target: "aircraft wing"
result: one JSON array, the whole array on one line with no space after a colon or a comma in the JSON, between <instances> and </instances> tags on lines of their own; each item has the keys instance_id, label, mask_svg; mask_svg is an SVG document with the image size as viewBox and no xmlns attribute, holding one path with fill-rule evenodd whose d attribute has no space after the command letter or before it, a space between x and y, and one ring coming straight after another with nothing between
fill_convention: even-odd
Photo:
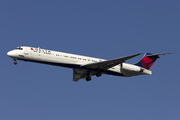
<instances>
[{"instance_id":1,"label":"aircraft wing","mask_svg":"<svg viewBox=\"0 0 180 120\"><path fill-rule=\"evenodd\" d=\"M124 62L126 62L124 61L130 59L139 55L141 55L141 53L137 53L139 54L136 54L128 56L123 57L110 60L99 62L95 63L87 64L80 66L82 67L81 69L75 68L73 70L73 81L77 82L78 80L83 79L87 77L87 74L91 76L95 75L96 73L100 71L104 71L108 69ZM92 69L92 72L91 70L87 70L90 69ZM89 68L87 69L85 68Z\"/></svg>"},{"instance_id":2,"label":"aircraft wing","mask_svg":"<svg viewBox=\"0 0 180 120\"><path fill-rule=\"evenodd\" d=\"M74 67L73 72L73 81L77 82L77 81L81 79L85 79L88 73L89 76L92 76L96 74L98 72L94 71L89 71L85 69L80 69L76 68L76 70Z\"/></svg>"},{"instance_id":3,"label":"aircraft wing","mask_svg":"<svg viewBox=\"0 0 180 120\"><path fill-rule=\"evenodd\" d=\"M82 79L82 74L78 73L75 68L74 70L73 68L73 81L77 82L79 79Z\"/></svg>"},{"instance_id":4,"label":"aircraft wing","mask_svg":"<svg viewBox=\"0 0 180 120\"><path fill-rule=\"evenodd\" d=\"M110 60L100 62L88 64L82 65L81 67L89 68L90 69L105 70L106 70L117 65L122 63L126 61L124 60L127 60L139 55L143 54L141 53L137 53L139 54L136 54L128 56L123 57Z\"/></svg>"}]
</instances>

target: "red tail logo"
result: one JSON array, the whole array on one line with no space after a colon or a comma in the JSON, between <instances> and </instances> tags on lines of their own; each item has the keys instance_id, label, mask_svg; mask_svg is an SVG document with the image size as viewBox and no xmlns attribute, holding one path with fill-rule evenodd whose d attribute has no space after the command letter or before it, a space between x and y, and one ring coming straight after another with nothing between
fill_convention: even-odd
<instances>
[{"instance_id":1,"label":"red tail logo","mask_svg":"<svg viewBox=\"0 0 180 120\"><path fill-rule=\"evenodd\" d=\"M135 65L142 67L149 70L152 65L153 65L157 58L159 58L159 56L147 56L152 54L148 53L146 53L144 57L137 63Z\"/></svg>"}]
</instances>

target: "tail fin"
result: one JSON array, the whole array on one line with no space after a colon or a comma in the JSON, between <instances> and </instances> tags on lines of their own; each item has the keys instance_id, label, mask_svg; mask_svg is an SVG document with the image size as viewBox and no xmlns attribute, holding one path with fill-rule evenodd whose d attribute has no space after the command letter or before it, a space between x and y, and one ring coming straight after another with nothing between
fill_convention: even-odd
<instances>
[{"instance_id":1,"label":"tail fin","mask_svg":"<svg viewBox=\"0 0 180 120\"><path fill-rule=\"evenodd\" d=\"M142 67L149 70L150 68L159 57L159 55L162 55L174 53L175 52L170 52L172 53L168 53L156 54L146 53L142 59L137 63L135 65Z\"/></svg>"},{"instance_id":2,"label":"tail fin","mask_svg":"<svg viewBox=\"0 0 180 120\"><path fill-rule=\"evenodd\" d=\"M153 55L150 53L146 53L142 59L137 63L135 65L142 67L149 70L152 65L153 65L157 58L158 59L159 58L158 54L157 56L147 56L149 55Z\"/></svg>"}]
</instances>

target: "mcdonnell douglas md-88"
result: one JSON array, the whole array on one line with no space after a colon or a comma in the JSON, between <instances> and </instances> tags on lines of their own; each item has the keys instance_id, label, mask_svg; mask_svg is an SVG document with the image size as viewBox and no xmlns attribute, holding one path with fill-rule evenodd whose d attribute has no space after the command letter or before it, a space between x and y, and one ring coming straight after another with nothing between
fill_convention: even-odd
<instances>
[{"instance_id":1,"label":"mcdonnell douglas md-88","mask_svg":"<svg viewBox=\"0 0 180 120\"><path fill-rule=\"evenodd\" d=\"M19 60L33 62L51 65L65 67L74 69L73 70L73 81L77 81L81 79L86 79L86 81L90 81L91 80L91 76L95 75L98 77L102 75L102 74L106 74L111 75L128 77L140 75L151 75L152 73L149 69L160 55L171 54L171 53L154 54L146 53L142 59L141 59L138 63L134 64L123 63L127 60L139 55L141 55L141 53L136 54L109 60L102 59L90 57L67 53L54 51L45 49L38 48L32 47L22 46L20 47L15 48L17 49L12 50L7 53L8 56L14 59L14 64L17 64L17 60Z\"/></svg>"}]
</instances>

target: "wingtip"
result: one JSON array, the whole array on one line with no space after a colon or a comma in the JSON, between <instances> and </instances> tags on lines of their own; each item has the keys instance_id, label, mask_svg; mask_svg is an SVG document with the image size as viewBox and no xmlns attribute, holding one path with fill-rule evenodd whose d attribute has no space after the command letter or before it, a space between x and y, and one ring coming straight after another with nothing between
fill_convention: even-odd
<instances>
[{"instance_id":1,"label":"wingtip","mask_svg":"<svg viewBox=\"0 0 180 120\"><path fill-rule=\"evenodd\" d=\"M176 52L171 52L168 54L172 54Z\"/></svg>"},{"instance_id":2,"label":"wingtip","mask_svg":"<svg viewBox=\"0 0 180 120\"><path fill-rule=\"evenodd\" d=\"M161 55L172 54L176 52L170 52L168 53L163 53L159 55Z\"/></svg>"}]
</instances>

